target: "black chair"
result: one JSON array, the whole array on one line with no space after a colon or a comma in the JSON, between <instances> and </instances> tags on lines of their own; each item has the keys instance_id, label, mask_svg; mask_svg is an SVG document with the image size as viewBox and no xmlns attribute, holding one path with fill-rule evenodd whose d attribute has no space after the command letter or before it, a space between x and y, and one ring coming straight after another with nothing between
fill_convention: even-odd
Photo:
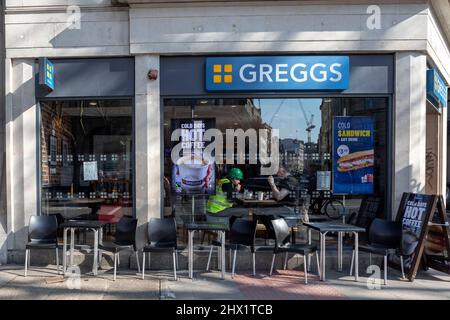
<instances>
[{"instance_id":1,"label":"black chair","mask_svg":"<svg viewBox=\"0 0 450 320\"><path fill-rule=\"evenodd\" d=\"M286 269L288 256L289 253L300 254L303 256L304 263L305 284L307 284L307 271L308 267L307 264L308 256L315 253L316 257L318 271L320 274L319 260L317 246L313 245L303 244L293 244L289 242L289 238L290 234L288 225L284 219L281 218L279 219L272 220L272 224L275 235L275 245L272 260L270 272L270 277L272 274L276 255L279 253L285 253L284 269Z\"/></svg>"},{"instance_id":2,"label":"black chair","mask_svg":"<svg viewBox=\"0 0 450 320\"><path fill-rule=\"evenodd\" d=\"M250 249L252 253L253 257L253 275L256 276L256 271L255 262L256 258L255 255L258 248L255 247L256 220L250 221L246 219L239 218L234 220L233 224L231 226L229 234L229 242L225 245L226 249L230 251L230 264L231 262L231 253L234 252L232 267L232 272L231 276L234 277L235 271L236 259L236 255L238 250L246 250ZM209 269L211 257L212 255L213 247L221 248L222 242L213 239L208 259L206 270L208 271Z\"/></svg>"},{"instance_id":3,"label":"black chair","mask_svg":"<svg viewBox=\"0 0 450 320\"><path fill-rule=\"evenodd\" d=\"M373 221L370 226L368 237L368 244L363 244L358 246L359 251L369 253L369 262L371 265L371 256L372 254L384 256L384 284L387 285L387 270L388 266L387 263L389 254L395 254L399 256L400 260L402 275L404 278L403 257L400 253L401 251L401 240L402 234L401 225L396 222L384 220L376 218ZM353 250L350 271L351 276L353 273L353 265L355 257L355 250Z\"/></svg>"},{"instance_id":4,"label":"black chair","mask_svg":"<svg viewBox=\"0 0 450 320\"><path fill-rule=\"evenodd\" d=\"M178 263L177 248L177 240L176 223L174 218L160 219L152 218L148 224L148 236L149 244L143 248L142 278L144 281L145 273L145 257L146 253L149 253L149 270L150 268L150 254L153 252L163 253L164 252L171 252L173 257L173 264L174 276L175 282L177 279L177 267Z\"/></svg>"},{"instance_id":5,"label":"black chair","mask_svg":"<svg viewBox=\"0 0 450 320\"><path fill-rule=\"evenodd\" d=\"M132 250L135 254L138 270L140 273L140 267L139 263L138 252L136 244L136 237L137 219L125 217L122 217L119 221L116 226L116 231L115 236L113 242L107 243L103 243L99 244L99 264L101 264L102 254L103 251L113 253L114 257L114 273L113 280L116 281L116 276L117 266L120 265L120 258L119 253L123 251Z\"/></svg>"},{"instance_id":6,"label":"black chair","mask_svg":"<svg viewBox=\"0 0 450 320\"><path fill-rule=\"evenodd\" d=\"M59 275L59 266L58 243L57 235L58 229L58 224L57 220L55 216L32 216L29 221L28 236L28 243L26 244L25 257L25 264L24 275L26 278L28 269L30 266L30 255L31 249L55 249L57 269Z\"/></svg>"},{"instance_id":7,"label":"black chair","mask_svg":"<svg viewBox=\"0 0 450 320\"><path fill-rule=\"evenodd\" d=\"M380 217L383 207L383 203L381 197L366 196L361 202L359 209L357 213L355 212L350 215L348 222L349 223L366 229L366 233L360 235L360 242L367 242L370 227L374 219Z\"/></svg>"}]
</instances>

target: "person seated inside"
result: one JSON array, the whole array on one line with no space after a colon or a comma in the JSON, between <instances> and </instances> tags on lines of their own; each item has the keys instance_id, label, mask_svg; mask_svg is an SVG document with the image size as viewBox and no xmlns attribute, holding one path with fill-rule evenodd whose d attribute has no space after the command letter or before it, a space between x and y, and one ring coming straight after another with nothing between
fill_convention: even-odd
<instances>
[{"instance_id":1,"label":"person seated inside","mask_svg":"<svg viewBox=\"0 0 450 320\"><path fill-rule=\"evenodd\" d=\"M291 175L289 171L285 167L280 167L276 175L278 179L276 184L273 176L268 176L268 182L272 192L272 198L279 202L282 201L295 201L295 193L298 188L299 184L297 179Z\"/></svg>"},{"instance_id":2,"label":"person seated inside","mask_svg":"<svg viewBox=\"0 0 450 320\"><path fill-rule=\"evenodd\" d=\"M242 170L238 168L232 168L228 173L227 177L219 180L216 186L215 194L210 196L207 205L207 221L223 221L224 219L217 216L217 214L224 210L233 206L233 194L242 192L243 188L241 182L244 178Z\"/></svg>"}]
</instances>

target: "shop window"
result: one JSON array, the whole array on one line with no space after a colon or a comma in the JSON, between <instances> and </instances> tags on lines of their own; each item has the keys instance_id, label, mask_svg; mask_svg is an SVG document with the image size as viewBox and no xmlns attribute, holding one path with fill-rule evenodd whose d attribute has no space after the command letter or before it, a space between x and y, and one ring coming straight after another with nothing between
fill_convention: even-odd
<instances>
[{"instance_id":1,"label":"shop window","mask_svg":"<svg viewBox=\"0 0 450 320\"><path fill-rule=\"evenodd\" d=\"M262 192L265 198L274 197L268 182L268 175L261 164L260 132L265 131L267 135L267 152L272 157L278 157L279 168L289 173L294 180L295 187L288 187L291 192L280 201L281 205L293 206L299 204L312 210L318 209L326 199L337 199L343 203L347 212L357 212L363 198L370 195L385 199L387 178L386 173L387 145L387 112L388 100L384 98L362 98L258 99L164 99L164 179L165 193L164 204L166 213L175 213L179 226L196 215L205 215L208 210L208 198L215 193L215 187L221 178L227 177L233 167L240 168L244 175L242 183L246 193L255 197ZM370 153L368 162L365 166L370 167L369 173L360 177L360 183L371 184L370 192L339 194L333 193L333 150L334 132L333 127L336 117L346 116L351 119L362 118L372 126L373 143L369 148ZM190 166L185 164L202 156L202 152L206 152L211 141L223 142L221 148L216 148L214 153ZM244 146L239 146L239 138L234 138L231 145L226 143L229 134L235 134L239 129L244 135ZM210 141L203 136L211 129L216 129L216 136ZM278 150L271 149L274 144L270 137L274 135L278 132ZM277 184L277 172L272 172ZM187 151L188 157L183 157Z\"/></svg>"},{"instance_id":2,"label":"shop window","mask_svg":"<svg viewBox=\"0 0 450 320\"><path fill-rule=\"evenodd\" d=\"M80 219L103 220L111 223L109 230L113 231L115 223L123 216L133 216L133 177L132 156L133 152L132 129L132 100L104 100L86 101L40 101L41 132L41 213L47 215L56 215L60 221L67 219Z\"/></svg>"}]
</instances>

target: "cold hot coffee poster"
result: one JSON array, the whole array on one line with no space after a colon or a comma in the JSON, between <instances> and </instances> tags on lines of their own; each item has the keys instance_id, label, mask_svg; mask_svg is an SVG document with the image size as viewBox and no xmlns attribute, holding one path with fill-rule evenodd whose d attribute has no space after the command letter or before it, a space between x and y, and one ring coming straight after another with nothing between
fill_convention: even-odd
<instances>
[{"instance_id":1,"label":"cold hot coffee poster","mask_svg":"<svg viewBox=\"0 0 450 320\"><path fill-rule=\"evenodd\" d=\"M333 130L333 193L338 194L373 194L374 190L374 123L372 117L334 117Z\"/></svg>"},{"instance_id":2,"label":"cold hot coffee poster","mask_svg":"<svg viewBox=\"0 0 450 320\"><path fill-rule=\"evenodd\" d=\"M179 153L172 165L172 177L171 181L172 191L178 194L210 194L214 193L215 183L215 166L214 159L205 154L205 149L211 142L204 139L205 132L209 129L215 128L215 119L211 118L196 119L172 119L171 125L172 133L179 132L179 137L178 141L173 141L173 148L179 148Z\"/></svg>"},{"instance_id":3,"label":"cold hot coffee poster","mask_svg":"<svg viewBox=\"0 0 450 320\"><path fill-rule=\"evenodd\" d=\"M401 226L402 228L401 243L400 247L403 256L405 271L409 272L410 269L414 267L414 258L418 255L421 248L420 244L423 240L424 232L424 228L426 228L427 224L430 219L430 215L433 214L433 206L434 196L430 195L408 193L404 195L399 209Z\"/></svg>"}]
</instances>

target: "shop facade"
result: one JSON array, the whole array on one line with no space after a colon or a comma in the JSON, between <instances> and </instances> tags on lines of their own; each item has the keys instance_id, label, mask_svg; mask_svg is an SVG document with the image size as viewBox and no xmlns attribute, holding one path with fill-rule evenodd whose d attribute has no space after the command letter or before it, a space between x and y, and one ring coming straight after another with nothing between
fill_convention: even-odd
<instances>
[{"instance_id":1,"label":"shop facade","mask_svg":"<svg viewBox=\"0 0 450 320\"><path fill-rule=\"evenodd\" d=\"M68 28L66 5L26 7L12 5L6 8L6 183L6 239L1 246L8 254L9 261L20 261L26 238L29 216L37 214L49 214L64 202L75 199L84 205L63 206L67 212L107 214L113 212L137 217L139 222L139 239L143 243L146 237L146 224L149 219L167 214L189 214L193 202L179 193L185 188L198 190L197 179L184 179L171 154L177 139L171 139L175 129L215 129L226 138L228 130L248 132L278 132L278 163L305 183L305 195L333 197L334 172L335 118L340 117L365 119L371 129L373 169L360 178L373 189L339 194L347 207L356 207L364 192L382 198L384 203L382 216L393 219L403 192L424 192L444 194L447 182L447 108L427 99L427 70L436 70L445 85L450 84L449 26L445 24L445 15L450 15L450 6L439 2L384 4L370 11L368 2L356 1L342 5L327 0L319 5L295 1L243 3L215 1L183 5L166 2L124 0L115 4L105 1L80 2L81 13L80 28ZM237 163L240 150L233 144L233 153L207 174L211 181L221 177L233 166L239 166L251 181L257 183L262 175L259 159L252 163L251 144L244 143L242 163ZM40 60L44 56L54 66L54 89L48 92L39 84ZM349 69L338 72L327 64L328 59L347 59ZM348 82L341 87L306 87L311 79L320 84L341 83L345 78ZM232 87L239 76L243 85L260 82L270 86ZM323 59L315 69L306 66L308 59ZM380 26L369 24L372 20L380 9ZM246 59L245 64L253 66L243 71L239 59Z\"/></svg>"}]
</instances>

